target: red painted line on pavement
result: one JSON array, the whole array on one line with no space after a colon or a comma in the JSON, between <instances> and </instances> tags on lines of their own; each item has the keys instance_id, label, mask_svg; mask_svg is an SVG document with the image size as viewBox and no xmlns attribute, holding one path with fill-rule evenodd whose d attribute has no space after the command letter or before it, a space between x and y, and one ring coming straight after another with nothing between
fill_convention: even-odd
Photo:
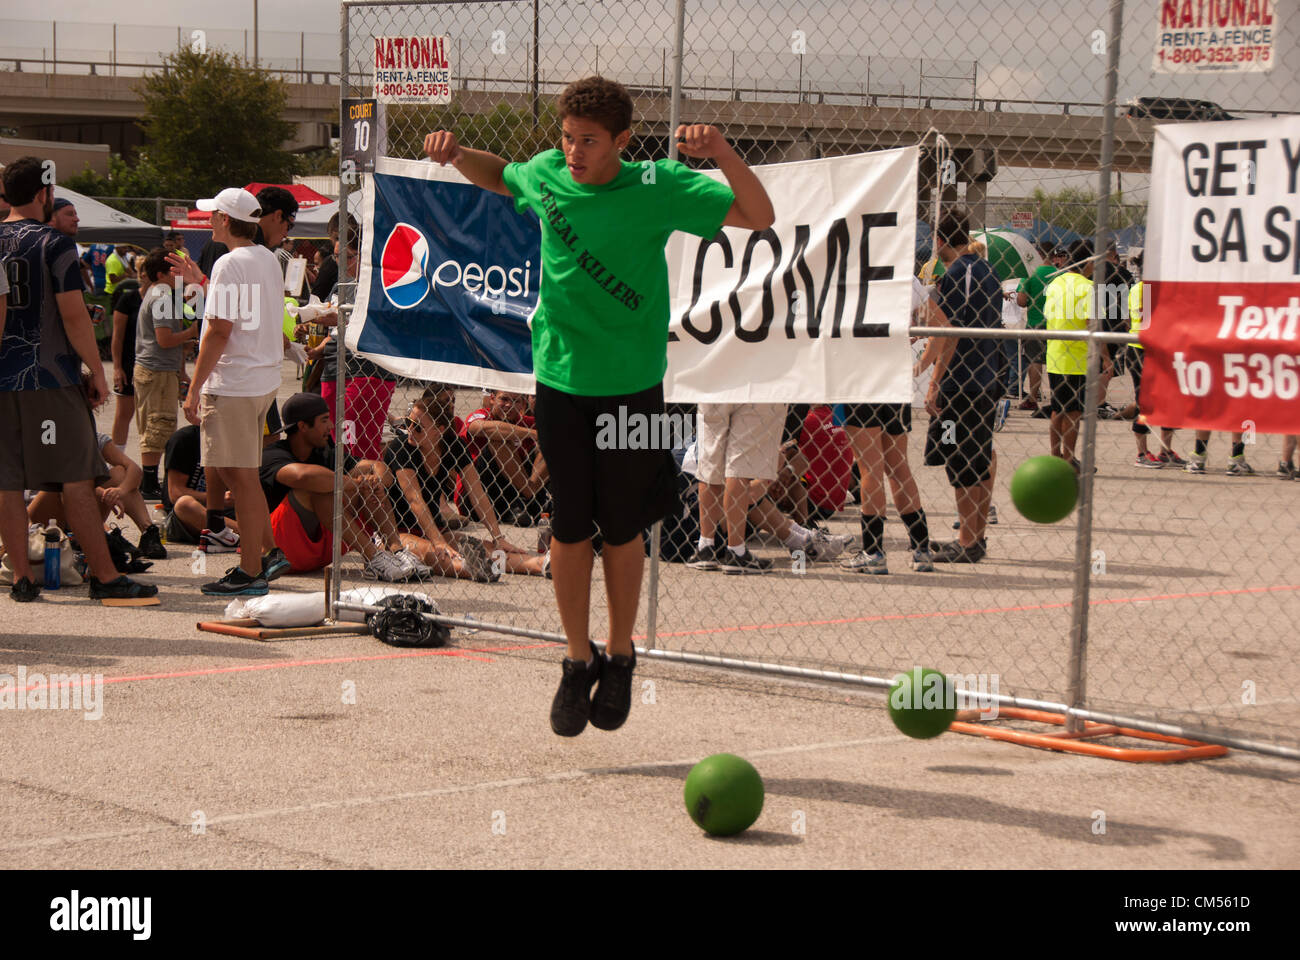
<instances>
[{"instance_id":1,"label":"red painted line on pavement","mask_svg":"<svg viewBox=\"0 0 1300 960\"><path fill-rule=\"evenodd\" d=\"M101 679L103 684L217 675L253 671L317 665L323 665L434 656L453 657L487 663L495 662L489 657L472 656L476 653L490 653L558 646L557 644L545 643L540 644L474 648L425 650L381 655L342 657L310 660L285 661L265 664L240 665L185 671L180 671L152 674L106 676ZM58 684L54 689L69 688L84 685L84 681L72 681ZM20 689L25 691L48 688L47 684L32 684Z\"/></svg>"}]
</instances>

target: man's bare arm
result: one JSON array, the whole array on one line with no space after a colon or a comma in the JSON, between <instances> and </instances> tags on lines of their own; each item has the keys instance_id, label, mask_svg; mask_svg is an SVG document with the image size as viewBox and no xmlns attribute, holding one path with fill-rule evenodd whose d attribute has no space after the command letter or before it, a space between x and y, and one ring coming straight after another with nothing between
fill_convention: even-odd
<instances>
[{"instance_id":1,"label":"man's bare arm","mask_svg":"<svg viewBox=\"0 0 1300 960\"><path fill-rule=\"evenodd\" d=\"M473 184L489 191L507 196L512 195L505 185L501 175L508 161L489 152L464 148L457 141L455 134L449 131L441 130L426 135L424 142L424 151L431 161L444 165L450 163Z\"/></svg>"}]
</instances>

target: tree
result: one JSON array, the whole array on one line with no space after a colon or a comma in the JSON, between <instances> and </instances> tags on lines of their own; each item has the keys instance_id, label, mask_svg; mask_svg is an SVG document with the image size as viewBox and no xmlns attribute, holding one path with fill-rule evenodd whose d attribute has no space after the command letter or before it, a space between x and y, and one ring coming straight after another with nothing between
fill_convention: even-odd
<instances>
[{"instance_id":1,"label":"tree","mask_svg":"<svg viewBox=\"0 0 1300 960\"><path fill-rule=\"evenodd\" d=\"M1066 187L1050 195L1040 187L1034 189L1033 200L1038 210L1038 216L1049 223L1077 233L1086 238L1092 238L1096 235L1098 194L1091 188ZM1111 193L1109 215L1110 229L1116 231L1145 222L1146 212L1145 205L1126 204L1122 192Z\"/></svg>"},{"instance_id":2,"label":"tree","mask_svg":"<svg viewBox=\"0 0 1300 960\"><path fill-rule=\"evenodd\" d=\"M543 150L559 146L560 123L551 103L542 103L537 126L533 126L531 110L516 110L502 102L487 113L471 114L456 105L428 107L424 106L394 105L386 107L388 138L387 155L395 157L423 157L423 141L426 134L439 129L451 130L463 146L494 153L510 161L523 161Z\"/></svg>"},{"instance_id":3,"label":"tree","mask_svg":"<svg viewBox=\"0 0 1300 960\"><path fill-rule=\"evenodd\" d=\"M148 156L170 196L210 196L222 188L242 185L250 181L289 182L297 169L297 158L280 146L295 132L292 124L282 118L287 96L283 82L251 67L235 55L214 49L203 52L184 47L163 58L163 69L145 78L139 88L144 104L143 127L149 139Z\"/></svg>"},{"instance_id":4,"label":"tree","mask_svg":"<svg viewBox=\"0 0 1300 960\"><path fill-rule=\"evenodd\" d=\"M134 165L128 164L120 154L110 154L107 175L101 175L86 165L82 171L71 176L59 178L60 184L85 195L99 197L153 197L167 195L164 179L147 156L139 157Z\"/></svg>"}]
</instances>

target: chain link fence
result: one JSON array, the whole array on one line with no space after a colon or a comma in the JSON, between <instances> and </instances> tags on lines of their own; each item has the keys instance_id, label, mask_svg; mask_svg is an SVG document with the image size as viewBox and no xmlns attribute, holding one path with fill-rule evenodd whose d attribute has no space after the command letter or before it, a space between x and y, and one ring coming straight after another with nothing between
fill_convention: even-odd
<instances>
[{"instance_id":1,"label":"chain link fence","mask_svg":"<svg viewBox=\"0 0 1300 960\"><path fill-rule=\"evenodd\" d=\"M938 3L787 2L757 5L705 0L672 1L342 4L342 97L370 97L373 37L446 35L454 51L451 104L384 107L380 154L420 160L425 133L452 128L463 144L520 161L559 142L554 100L568 82L596 72L628 85L636 113L627 159L669 156L676 122L716 124L751 165L921 145L916 272L926 283L912 329L917 375L911 406L796 404L775 411L668 407L687 427L677 447L681 503L653 534L636 635L659 655L879 685L915 663L939 669L1000 703L1072 707L1074 719L1119 717L1132 725L1296 756L1300 677L1288 651L1300 603L1292 516L1300 487L1285 478L1285 438L1265 435L1212 436L1204 462L1192 431L1166 432L1139 419L1136 399L1142 361L1127 295L1140 276L1154 119L1123 106L1142 97L1212 101L1234 116L1292 111L1295 67L1278 62L1271 73L1153 73L1159 3L1003 4L958 13ZM341 348L319 383L341 426L335 522L348 549L333 558L344 603L374 602L386 586L416 579L445 615L545 638L560 629L546 560L550 497L528 395L409 381ZM1012 506L1009 481L1024 460L1051 453L1075 462L1081 506L1059 523L1031 523ZM751 415L765 424L740 490L699 480L719 428L739 444ZM716 524L715 543L739 541L771 568L762 576L733 570L735 554L701 555L700 538ZM935 217L961 204L969 213L972 247L935 243ZM592 588L593 632L600 636L606 597L598 563ZM303 331L314 351L343 336L336 326ZM340 256L345 305L360 245ZM1274 49L1294 49L1296 23L1286 20ZM927 397L934 360L947 365L942 389Z\"/></svg>"}]
</instances>

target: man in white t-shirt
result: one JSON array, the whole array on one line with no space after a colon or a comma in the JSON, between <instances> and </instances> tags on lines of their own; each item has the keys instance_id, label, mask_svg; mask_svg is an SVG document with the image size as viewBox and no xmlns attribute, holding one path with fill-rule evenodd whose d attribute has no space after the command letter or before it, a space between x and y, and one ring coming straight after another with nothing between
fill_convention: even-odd
<instances>
[{"instance_id":1,"label":"man in white t-shirt","mask_svg":"<svg viewBox=\"0 0 1300 960\"><path fill-rule=\"evenodd\" d=\"M200 426L202 460L207 477L208 503L219 507L228 489L232 493L241 533L236 541L225 528L225 517L219 510L207 512L208 527L200 534L200 548L212 553L233 548L230 542L243 542L240 563L221 579L202 586L204 595L266 595L269 580L288 566L275 551L263 559L261 547L271 543L267 507L258 476L262 457L262 425L279 386L283 353L281 271L274 252L253 242L261 213L257 199L241 188L227 188L214 198L197 201L198 209L212 212L213 240L226 244L230 252L215 263L206 292L203 335L184 409L187 420Z\"/></svg>"}]
</instances>

